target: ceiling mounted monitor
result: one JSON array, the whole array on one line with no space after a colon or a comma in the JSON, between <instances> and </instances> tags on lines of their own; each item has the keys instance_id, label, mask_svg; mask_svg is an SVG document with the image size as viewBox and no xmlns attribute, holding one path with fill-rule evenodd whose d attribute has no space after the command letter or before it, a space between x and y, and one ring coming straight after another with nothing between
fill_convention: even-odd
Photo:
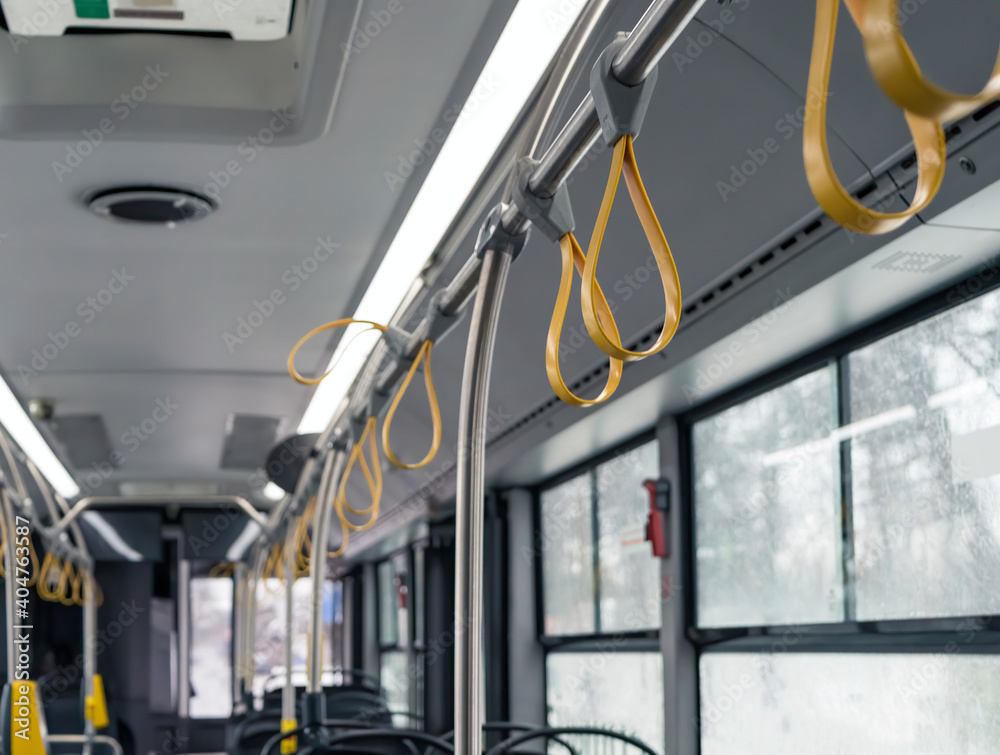
<instances>
[{"instance_id":1,"label":"ceiling mounted monitor","mask_svg":"<svg viewBox=\"0 0 1000 755\"><path fill-rule=\"evenodd\" d=\"M42 3L35 0L0 0L10 34L25 36L60 36L66 33L92 32L166 32L225 36L237 40L272 40L285 37L289 32L294 0L137 0L52 0Z\"/></svg>"}]
</instances>

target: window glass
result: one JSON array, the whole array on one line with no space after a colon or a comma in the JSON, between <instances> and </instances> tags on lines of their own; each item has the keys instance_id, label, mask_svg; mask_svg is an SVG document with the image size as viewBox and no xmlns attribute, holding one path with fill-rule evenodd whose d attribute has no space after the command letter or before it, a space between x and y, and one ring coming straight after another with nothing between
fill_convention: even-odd
<instances>
[{"instance_id":1,"label":"window glass","mask_svg":"<svg viewBox=\"0 0 1000 755\"><path fill-rule=\"evenodd\" d=\"M763 653L708 653L701 658L701 755L843 755L884 755L888 753L919 753L923 755L984 755L995 752L1000 736L1000 657L959 653L962 645L952 642L938 654L787 654L769 649Z\"/></svg>"},{"instance_id":2,"label":"window glass","mask_svg":"<svg viewBox=\"0 0 1000 755\"><path fill-rule=\"evenodd\" d=\"M844 620L841 511L839 488L839 455L830 435L835 425L835 381L833 368L825 368L700 422L693 429L698 625L708 627L831 622Z\"/></svg>"},{"instance_id":3,"label":"window glass","mask_svg":"<svg viewBox=\"0 0 1000 755\"><path fill-rule=\"evenodd\" d=\"M380 682L389 707L393 714L393 722L396 727L411 728L414 722L406 715L402 715L410 710L409 700L411 675L409 666L407 653L402 651L386 651L381 654L380 661Z\"/></svg>"},{"instance_id":4,"label":"window glass","mask_svg":"<svg viewBox=\"0 0 1000 755\"><path fill-rule=\"evenodd\" d=\"M611 651L550 653L547 657L547 685L548 725L553 726L591 725L609 728L639 738L658 752L663 750L664 732L663 662L660 653L641 653L610 650ZM635 755L635 749L615 740L588 738L571 738L580 753L600 753L610 755L625 753ZM548 750L554 754L559 751L558 745Z\"/></svg>"},{"instance_id":5,"label":"window glass","mask_svg":"<svg viewBox=\"0 0 1000 755\"><path fill-rule=\"evenodd\" d=\"M382 646L393 647L397 645L399 637L398 629L397 596L394 581L395 574L392 561L386 561L379 564L377 568L377 580L379 607L379 641Z\"/></svg>"},{"instance_id":6,"label":"window glass","mask_svg":"<svg viewBox=\"0 0 1000 755\"><path fill-rule=\"evenodd\" d=\"M265 691L284 686L285 664L285 583L280 579L269 579L259 582L257 592L256 633L255 652L256 672L253 685L255 697L261 697ZM299 686L305 686L307 661L309 654L308 636L310 631L311 580L299 579L293 585L292 642L292 657L293 683ZM323 592L322 625L325 640L322 644L324 654L322 668L333 669L333 659L330 647L334 632L335 585L329 580L324 583Z\"/></svg>"},{"instance_id":7,"label":"window glass","mask_svg":"<svg viewBox=\"0 0 1000 755\"><path fill-rule=\"evenodd\" d=\"M599 525L599 561L600 631L604 633L654 628L660 626L660 563L653 557L650 543L645 540L645 527L649 511L649 497L642 485L644 480L658 478L659 462L658 442L651 442L624 453L597 467L596 473Z\"/></svg>"},{"instance_id":8,"label":"window glass","mask_svg":"<svg viewBox=\"0 0 1000 755\"><path fill-rule=\"evenodd\" d=\"M409 644L409 604L411 600L408 571L408 552L403 552L378 565L379 615L379 631L380 643L382 647L408 648Z\"/></svg>"},{"instance_id":9,"label":"window glass","mask_svg":"<svg viewBox=\"0 0 1000 755\"><path fill-rule=\"evenodd\" d=\"M592 497L591 474L586 473L543 492L541 498L541 537L543 569L544 620L544 634L551 635L589 634L595 631Z\"/></svg>"},{"instance_id":10,"label":"window glass","mask_svg":"<svg viewBox=\"0 0 1000 755\"><path fill-rule=\"evenodd\" d=\"M423 645L425 641L424 617L425 587L425 553L423 547L416 547L413 553L414 565L412 604L413 602L414 626L414 642Z\"/></svg>"},{"instance_id":11,"label":"window glass","mask_svg":"<svg viewBox=\"0 0 1000 755\"><path fill-rule=\"evenodd\" d=\"M190 617L191 625L189 677L192 691L189 706L189 716L197 718L228 718L232 712L232 644L233 581L229 579L213 578L195 578L190 581Z\"/></svg>"},{"instance_id":12,"label":"window glass","mask_svg":"<svg viewBox=\"0 0 1000 755\"><path fill-rule=\"evenodd\" d=\"M850 387L850 424L841 431L851 446L857 618L861 620L995 614L1000 610L1000 473L1000 319L1000 294L990 294L946 312L851 354L848 359Z\"/></svg>"}]
</instances>

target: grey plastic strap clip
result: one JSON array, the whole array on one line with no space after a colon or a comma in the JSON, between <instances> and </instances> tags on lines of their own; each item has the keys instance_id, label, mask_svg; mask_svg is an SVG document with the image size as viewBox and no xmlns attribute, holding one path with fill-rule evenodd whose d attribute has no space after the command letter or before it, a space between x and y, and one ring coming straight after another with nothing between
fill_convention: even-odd
<instances>
[{"instance_id":1,"label":"grey plastic strap clip","mask_svg":"<svg viewBox=\"0 0 1000 755\"><path fill-rule=\"evenodd\" d=\"M541 198L532 191L529 184L530 177L539 162L525 156L518 164L518 173L512 194L514 203L525 217L529 219L536 228L552 241L556 242L566 234L574 230L575 222L568 190L565 183L560 184L552 198Z\"/></svg>"},{"instance_id":2,"label":"grey plastic strap clip","mask_svg":"<svg viewBox=\"0 0 1000 755\"><path fill-rule=\"evenodd\" d=\"M605 143L609 146L615 145L624 135L638 136L650 101L657 77L657 69L653 70L641 84L629 86L619 81L614 75L612 68L613 60L628 38L627 33L619 32L615 39L600 55L592 70L590 79L591 91L601 126Z\"/></svg>"},{"instance_id":3,"label":"grey plastic strap clip","mask_svg":"<svg viewBox=\"0 0 1000 755\"><path fill-rule=\"evenodd\" d=\"M500 203L491 210L479 232L476 245L476 255L482 259L486 251L501 251L506 250L511 253L512 260L517 258L526 243L529 233L526 229L522 234L512 234L504 229L501 221L504 208L504 204Z\"/></svg>"},{"instance_id":4,"label":"grey plastic strap clip","mask_svg":"<svg viewBox=\"0 0 1000 755\"><path fill-rule=\"evenodd\" d=\"M441 289L430 298L428 306L428 323L426 339L436 344L449 334L461 321L464 315L464 308L450 315L443 312L440 306L447 290Z\"/></svg>"}]
</instances>

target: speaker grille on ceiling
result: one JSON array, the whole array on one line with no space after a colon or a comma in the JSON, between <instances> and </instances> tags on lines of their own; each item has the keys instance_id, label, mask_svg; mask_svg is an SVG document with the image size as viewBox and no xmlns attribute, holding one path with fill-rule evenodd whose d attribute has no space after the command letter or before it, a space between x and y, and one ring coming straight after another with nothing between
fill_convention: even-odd
<instances>
[{"instance_id":1,"label":"speaker grille on ceiling","mask_svg":"<svg viewBox=\"0 0 1000 755\"><path fill-rule=\"evenodd\" d=\"M271 449L275 445L282 419L278 417L244 414L231 414L227 417L225 441L220 467L227 469L255 470L263 466Z\"/></svg>"},{"instance_id":2,"label":"speaker grille on ceiling","mask_svg":"<svg viewBox=\"0 0 1000 755\"><path fill-rule=\"evenodd\" d=\"M96 414L81 414L79 415L61 415L52 420L51 426L57 438L64 448L70 463L75 469L86 469L95 464L112 464L111 455L112 451L106 427L101 416Z\"/></svg>"}]
</instances>

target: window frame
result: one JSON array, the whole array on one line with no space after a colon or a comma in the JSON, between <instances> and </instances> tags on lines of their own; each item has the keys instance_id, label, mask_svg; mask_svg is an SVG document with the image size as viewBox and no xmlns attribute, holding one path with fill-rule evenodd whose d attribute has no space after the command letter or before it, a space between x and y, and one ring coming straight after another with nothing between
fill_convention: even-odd
<instances>
[{"instance_id":1,"label":"window frame","mask_svg":"<svg viewBox=\"0 0 1000 755\"><path fill-rule=\"evenodd\" d=\"M406 713L410 715L409 726L413 728L423 728L424 705L423 694L425 663L426 638L416 636L417 620L418 582L416 550L426 550L428 542L420 540L393 551L374 563L375 593L375 624L376 648L378 659L378 675L381 685L382 659L385 654L405 654L408 669L414 667L418 669L418 676L409 676L407 695L408 700ZM399 643L400 634L397 620L396 644L382 643L382 626L383 618L381 584L378 571L385 564L393 564L401 555L405 558L407 596L406 627L407 647ZM425 573L419 574L420 590L426 591ZM426 592L418 597L422 605L426 599ZM402 712L393 711L393 716L403 716ZM419 559L419 565L424 568L425 560Z\"/></svg>"},{"instance_id":2,"label":"window frame","mask_svg":"<svg viewBox=\"0 0 1000 755\"><path fill-rule=\"evenodd\" d=\"M533 531L535 535L534 564L536 639L547 650L590 643L591 650L598 641L612 637L622 637L629 640L649 640L657 644L661 628L642 630L601 632L600 609L600 584L597 576L599 567L599 516L597 496L596 471L599 466L646 444L659 441L654 427L602 453L552 476L529 488L532 498ZM542 493L585 474L591 475L591 536L595 577L593 585L595 632L582 634L554 635L545 634L544 536L542 530Z\"/></svg>"},{"instance_id":3,"label":"window frame","mask_svg":"<svg viewBox=\"0 0 1000 755\"><path fill-rule=\"evenodd\" d=\"M543 720L549 721L549 681L548 660L551 654L583 654L606 653L609 639L621 645L613 652L620 652L651 655L663 662L661 642L662 614L659 626L643 630L625 630L600 631L600 590L599 581L600 547L599 510L597 492L596 470L603 464L644 445L661 442L656 426L582 462L527 488L531 495L534 542L533 555L535 638L542 648L543 658L541 676L544 703ZM585 634L559 635L546 635L544 631L545 621L544 551L545 541L542 529L542 493L584 474L591 475L591 536L594 564L593 592L595 625L597 632ZM663 472L661 461L657 476ZM655 749L662 743L650 743ZM661 559L651 556L659 563ZM666 697L666 686L663 691Z\"/></svg>"},{"instance_id":4,"label":"window frame","mask_svg":"<svg viewBox=\"0 0 1000 755\"><path fill-rule=\"evenodd\" d=\"M850 423L850 387L846 368L849 357L857 351L985 296L1000 294L1000 278L984 283L980 276L972 275L915 303L721 395L705 402L678 416L679 453L682 474L679 499L684 525L684 537L690 545L681 555L689 586L684 597L686 632L699 657L704 652L743 652L743 638L779 636L796 629L803 629L808 639L800 648L816 652L935 653L956 636L956 624L978 621L983 627L977 631L977 646L1000 649L1000 615L856 621L853 585L845 584L845 611L850 610L844 622L794 625L756 625L719 629L699 627L697 623L698 576L696 550L697 514L694 490L694 454L693 429L695 424L785 385L795 380L832 364L836 381L837 419L841 426ZM841 442L840 449L839 491L842 499L844 576L848 575L848 559L854 559L853 509L849 442ZM972 296L959 293L966 281L978 279L983 287ZM963 647L963 652L972 652L972 642Z\"/></svg>"}]
</instances>

